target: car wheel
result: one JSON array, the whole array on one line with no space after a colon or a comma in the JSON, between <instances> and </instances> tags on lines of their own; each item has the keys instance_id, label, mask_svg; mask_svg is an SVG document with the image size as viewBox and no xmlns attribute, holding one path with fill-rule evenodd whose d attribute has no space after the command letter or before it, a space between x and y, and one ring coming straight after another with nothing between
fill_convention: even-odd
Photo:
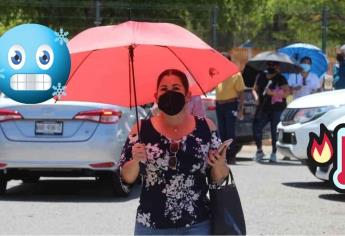
<instances>
[{"instance_id":1,"label":"car wheel","mask_svg":"<svg viewBox=\"0 0 345 236\"><path fill-rule=\"evenodd\" d=\"M103 177L105 182L110 188L113 194L120 197L128 197L129 194L131 189L131 186L122 182L119 171L115 171L117 172L112 172Z\"/></svg>"},{"instance_id":2,"label":"car wheel","mask_svg":"<svg viewBox=\"0 0 345 236\"><path fill-rule=\"evenodd\" d=\"M21 179L23 183L27 184L28 182L28 184L37 183L39 181L40 177L41 176L26 176Z\"/></svg>"},{"instance_id":3,"label":"car wheel","mask_svg":"<svg viewBox=\"0 0 345 236\"><path fill-rule=\"evenodd\" d=\"M309 170L315 177L316 171L317 166L308 159L305 161L305 163L308 167Z\"/></svg>"},{"instance_id":4,"label":"car wheel","mask_svg":"<svg viewBox=\"0 0 345 236\"><path fill-rule=\"evenodd\" d=\"M6 176L4 175L6 174L0 173L0 195L4 195L6 193L7 183L8 182Z\"/></svg>"}]
</instances>

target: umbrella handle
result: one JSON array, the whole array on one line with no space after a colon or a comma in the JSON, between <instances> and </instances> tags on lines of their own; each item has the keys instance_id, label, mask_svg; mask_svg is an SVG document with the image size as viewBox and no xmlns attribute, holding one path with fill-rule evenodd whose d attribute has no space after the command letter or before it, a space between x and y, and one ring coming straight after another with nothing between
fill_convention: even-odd
<instances>
[{"instance_id":1,"label":"umbrella handle","mask_svg":"<svg viewBox=\"0 0 345 236\"><path fill-rule=\"evenodd\" d=\"M139 143L141 139L140 136L139 119L137 98L136 87L134 69L134 49L133 45L130 45L129 48L130 69L129 78L132 83L133 81L133 84L134 100L136 119L137 128L138 138ZM130 100L132 95L130 89ZM129 86L131 87L131 82Z\"/></svg>"}]
</instances>

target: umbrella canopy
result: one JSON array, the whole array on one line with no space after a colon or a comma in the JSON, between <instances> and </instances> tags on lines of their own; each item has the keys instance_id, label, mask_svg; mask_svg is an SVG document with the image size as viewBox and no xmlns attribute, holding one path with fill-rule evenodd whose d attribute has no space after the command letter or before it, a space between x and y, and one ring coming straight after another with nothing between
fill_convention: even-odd
<instances>
[{"instance_id":1,"label":"umbrella canopy","mask_svg":"<svg viewBox=\"0 0 345 236\"><path fill-rule=\"evenodd\" d=\"M312 58L311 72L313 72L319 76L319 78L321 77L327 72L328 68L328 63L327 56L323 53L321 49L313 45L304 43L295 43L279 49L277 50L288 55L297 63L299 63L302 58L306 56Z\"/></svg>"},{"instance_id":2,"label":"umbrella canopy","mask_svg":"<svg viewBox=\"0 0 345 236\"><path fill-rule=\"evenodd\" d=\"M187 30L174 24L162 23L153 23L129 21L118 25L94 27L84 31L73 38L68 45L71 55L71 72L66 91L67 95L62 100L90 101L115 104L129 107L153 102L157 79L160 73L167 69L178 69L186 73L190 83L192 94L197 95L204 93L212 89L218 84L238 71L237 66L231 62L196 36Z\"/></svg>"},{"instance_id":3,"label":"umbrella canopy","mask_svg":"<svg viewBox=\"0 0 345 236\"><path fill-rule=\"evenodd\" d=\"M256 69L262 71L267 69L267 63L268 61L279 62L280 64L280 72L285 73L294 73L298 72L302 69L292 61L289 56L283 53L274 51L266 51L261 53L260 53L248 61L247 65L251 66Z\"/></svg>"},{"instance_id":4,"label":"umbrella canopy","mask_svg":"<svg viewBox=\"0 0 345 236\"><path fill-rule=\"evenodd\" d=\"M244 81L246 87L252 88L254 86L257 75L261 72L252 67L247 65L245 65L244 70L243 68L242 74Z\"/></svg>"}]
</instances>

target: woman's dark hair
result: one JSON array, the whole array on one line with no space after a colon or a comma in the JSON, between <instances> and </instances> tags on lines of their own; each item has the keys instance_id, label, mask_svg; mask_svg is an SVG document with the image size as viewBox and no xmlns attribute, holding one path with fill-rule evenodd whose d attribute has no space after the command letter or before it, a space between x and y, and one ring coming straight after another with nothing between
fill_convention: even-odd
<instances>
[{"instance_id":1,"label":"woman's dark hair","mask_svg":"<svg viewBox=\"0 0 345 236\"><path fill-rule=\"evenodd\" d=\"M182 84L186 91L188 91L189 87L189 83L186 74L179 70L175 69L166 69L168 70L164 70L159 76L157 82L157 90L159 86L159 85L165 76L174 75L181 79L180 80Z\"/></svg>"},{"instance_id":2,"label":"woman's dark hair","mask_svg":"<svg viewBox=\"0 0 345 236\"><path fill-rule=\"evenodd\" d=\"M300 63L304 61L305 60L309 60L312 65L312 59L310 57L306 56L302 58L301 57Z\"/></svg>"}]
</instances>

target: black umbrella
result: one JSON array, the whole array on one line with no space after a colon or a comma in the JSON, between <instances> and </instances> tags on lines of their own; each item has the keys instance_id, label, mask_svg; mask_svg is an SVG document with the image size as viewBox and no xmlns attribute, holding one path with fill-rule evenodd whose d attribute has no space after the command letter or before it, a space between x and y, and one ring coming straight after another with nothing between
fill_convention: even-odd
<instances>
[{"instance_id":1,"label":"black umbrella","mask_svg":"<svg viewBox=\"0 0 345 236\"><path fill-rule=\"evenodd\" d=\"M285 73L297 73L301 71L301 68L291 60L289 56L283 53L274 51L267 51L260 53L248 61L247 65L252 67L258 70L262 71L267 69L267 62L278 62L280 65L280 72Z\"/></svg>"},{"instance_id":2,"label":"black umbrella","mask_svg":"<svg viewBox=\"0 0 345 236\"><path fill-rule=\"evenodd\" d=\"M261 72L252 67L247 64L246 64L242 72L242 76L244 80L245 86L251 88L253 87L257 76L257 75Z\"/></svg>"}]
</instances>

